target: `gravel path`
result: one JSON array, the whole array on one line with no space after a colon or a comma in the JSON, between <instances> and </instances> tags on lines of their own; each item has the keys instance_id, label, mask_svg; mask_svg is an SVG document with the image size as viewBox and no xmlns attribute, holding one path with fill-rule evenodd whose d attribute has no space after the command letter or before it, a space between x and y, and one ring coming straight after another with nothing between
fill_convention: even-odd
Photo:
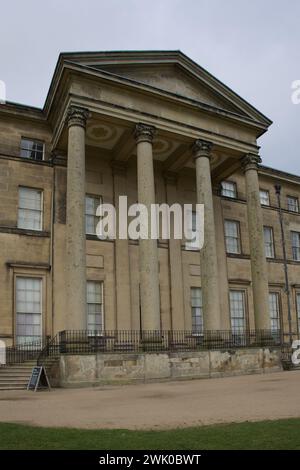
<instances>
[{"instance_id":1,"label":"gravel path","mask_svg":"<svg viewBox=\"0 0 300 470\"><path fill-rule=\"evenodd\" d=\"M0 392L0 421L55 427L98 428L159 429L192 426L217 423L300 417L300 400L299 395L300 371L292 371L267 374L173 382L74 389L54 389L50 392L45 391L39 392L22 391Z\"/></svg>"}]
</instances>

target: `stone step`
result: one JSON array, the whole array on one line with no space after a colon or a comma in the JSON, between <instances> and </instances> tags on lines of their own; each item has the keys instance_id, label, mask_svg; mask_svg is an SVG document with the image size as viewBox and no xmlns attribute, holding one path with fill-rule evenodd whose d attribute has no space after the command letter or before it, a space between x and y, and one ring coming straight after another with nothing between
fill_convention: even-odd
<instances>
[{"instance_id":1,"label":"stone step","mask_svg":"<svg viewBox=\"0 0 300 470\"><path fill-rule=\"evenodd\" d=\"M18 373L10 371L6 371L8 372L4 372L0 373L0 380L3 380L4 378L8 378L7 379L16 377L25 378L29 377L31 374L31 372L23 372L23 371Z\"/></svg>"},{"instance_id":2,"label":"stone step","mask_svg":"<svg viewBox=\"0 0 300 470\"><path fill-rule=\"evenodd\" d=\"M27 385L29 381L29 376L26 380L22 379L4 380L0 380L0 389L2 386L11 385Z\"/></svg>"},{"instance_id":3,"label":"stone step","mask_svg":"<svg viewBox=\"0 0 300 470\"><path fill-rule=\"evenodd\" d=\"M28 382L28 380L22 381L4 381L0 383L0 388L8 386L23 386L23 387L27 386Z\"/></svg>"},{"instance_id":4,"label":"stone step","mask_svg":"<svg viewBox=\"0 0 300 470\"><path fill-rule=\"evenodd\" d=\"M31 371L34 366L30 367L9 367L1 368L0 371L0 376L3 373L10 371L15 372L13 373L25 372L27 373Z\"/></svg>"},{"instance_id":5,"label":"stone step","mask_svg":"<svg viewBox=\"0 0 300 470\"><path fill-rule=\"evenodd\" d=\"M25 384L5 384L7 385L1 384L0 387L0 392L3 391L23 390L25 390L27 389L27 382L25 386Z\"/></svg>"},{"instance_id":6,"label":"stone step","mask_svg":"<svg viewBox=\"0 0 300 470\"><path fill-rule=\"evenodd\" d=\"M0 368L0 391L8 390L25 390L29 381L31 374L32 368L36 365L36 361L32 360L13 364L8 364Z\"/></svg>"},{"instance_id":7,"label":"stone step","mask_svg":"<svg viewBox=\"0 0 300 470\"><path fill-rule=\"evenodd\" d=\"M17 368L24 369L29 369L37 365L36 364L36 363L29 364L27 363L18 363L20 364L15 364L11 365L7 364L8 365L2 366L0 367L0 371L7 368L13 369Z\"/></svg>"}]
</instances>

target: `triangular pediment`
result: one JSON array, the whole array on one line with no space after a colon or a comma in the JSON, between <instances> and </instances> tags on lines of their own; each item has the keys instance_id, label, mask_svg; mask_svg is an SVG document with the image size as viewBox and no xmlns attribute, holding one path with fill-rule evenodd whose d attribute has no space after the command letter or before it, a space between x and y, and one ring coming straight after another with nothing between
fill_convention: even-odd
<instances>
[{"instance_id":1,"label":"triangular pediment","mask_svg":"<svg viewBox=\"0 0 300 470\"><path fill-rule=\"evenodd\" d=\"M241 113L241 111L231 103L221 97L215 92L213 92L206 86L198 80L192 77L175 65L161 65L131 65L127 66L107 65L93 65L95 67L115 74L156 88L176 95L194 100L204 104L232 112L237 113Z\"/></svg>"},{"instance_id":2,"label":"triangular pediment","mask_svg":"<svg viewBox=\"0 0 300 470\"><path fill-rule=\"evenodd\" d=\"M213 108L237 115L257 123L267 128L272 123L269 119L225 85L208 72L179 51L117 51L114 52L62 53L61 59L86 67L96 69L128 80L132 83L142 84L154 90L160 90L167 93L194 101Z\"/></svg>"}]
</instances>

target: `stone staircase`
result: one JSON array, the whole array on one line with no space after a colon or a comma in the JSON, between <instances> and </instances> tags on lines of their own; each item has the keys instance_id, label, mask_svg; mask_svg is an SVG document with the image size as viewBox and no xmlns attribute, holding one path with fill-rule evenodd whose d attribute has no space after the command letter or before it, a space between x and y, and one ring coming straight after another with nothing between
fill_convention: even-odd
<instances>
[{"instance_id":1,"label":"stone staircase","mask_svg":"<svg viewBox=\"0 0 300 470\"><path fill-rule=\"evenodd\" d=\"M36 366L36 361L32 360L20 363L11 365L0 366L0 391L7 390L26 390L27 386L33 367Z\"/></svg>"}]
</instances>

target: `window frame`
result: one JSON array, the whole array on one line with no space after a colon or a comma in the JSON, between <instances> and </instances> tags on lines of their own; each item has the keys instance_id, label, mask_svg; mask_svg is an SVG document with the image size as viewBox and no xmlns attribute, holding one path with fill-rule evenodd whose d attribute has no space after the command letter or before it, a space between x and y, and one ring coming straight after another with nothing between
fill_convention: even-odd
<instances>
[{"instance_id":1,"label":"window frame","mask_svg":"<svg viewBox=\"0 0 300 470\"><path fill-rule=\"evenodd\" d=\"M89 193L86 193L85 196L85 235L88 236L97 236L96 229L98 223L100 219L100 217L95 215L89 214L86 213L86 202L87 198L96 199L98 199L99 203L98 205L102 204L103 202L103 198L101 195L97 195ZM86 220L87 216L91 216L95 219L93 220L98 219L98 221L95 228L95 232L94 233L90 232L87 231L86 224Z\"/></svg>"},{"instance_id":2,"label":"window frame","mask_svg":"<svg viewBox=\"0 0 300 470\"><path fill-rule=\"evenodd\" d=\"M262 188L259 188L259 190L260 202L261 206L270 207L270 191L266 189ZM267 202L267 204L263 203L262 204L261 197L261 193L263 192L267 193L268 204Z\"/></svg>"},{"instance_id":3,"label":"window frame","mask_svg":"<svg viewBox=\"0 0 300 470\"><path fill-rule=\"evenodd\" d=\"M238 255L242 254L242 245L241 238L240 221L232 219L224 219L224 233L225 245L226 253L232 255ZM237 238L236 238L238 241L238 251L236 252L228 251L227 243L227 239L230 238L235 238L227 235L226 234L226 223L229 223L227 222L235 224L237 227Z\"/></svg>"},{"instance_id":4,"label":"window frame","mask_svg":"<svg viewBox=\"0 0 300 470\"><path fill-rule=\"evenodd\" d=\"M104 304L104 280L87 279L86 282L86 329L88 333L89 336L95 336L95 333L97 336L101 336L105 330L105 325ZM102 327L101 330L94 329L94 330L88 328L89 323L88 322L88 304L97 305L101 305L101 323ZM100 303L96 302L90 303L92 302L88 302L87 295L87 289L88 283L100 284L102 302Z\"/></svg>"},{"instance_id":5,"label":"window frame","mask_svg":"<svg viewBox=\"0 0 300 470\"><path fill-rule=\"evenodd\" d=\"M265 226L264 224L263 228L264 236L265 256L266 258L270 259L274 259L276 258L275 251L274 234L274 230L272 226ZM272 256L268 256L266 253L266 246L265 233L265 229L269 229L271 234L271 242L272 252Z\"/></svg>"},{"instance_id":6,"label":"window frame","mask_svg":"<svg viewBox=\"0 0 300 470\"><path fill-rule=\"evenodd\" d=\"M196 245L196 239L194 242L190 240L185 239L185 249L188 251L200 251L199 248L199 244ZM190 210L192 211L188 211L187 216L188 214L189 230L193 231L194 229L193 223L194 221L194 214L198 213L197 212L196 210ZM191 227L190 224L190 220L191 222Z\"/></svg>"},{"instance_id":7,"label":"window frame","mask_svg":"<svg viewBox=\"0 0 300 470\"><path fill-rule=\"evenodd\" d=\"M44 190L40 188L36 188L27 186L19 185L18 188L18 211L17 224L17 228L21 230L29 230L39 232L43 231L44 225ZM29 211L34 212L32 211L38 212L38 210L36 209L32 209L24 208L20 207L20 189L25 189L34 191L39 192L41 196L40 199L40 227L39 229L33 228L28 228L20 227L19 224L19 213L20 209Z\"/></svg>"},{"instance_id":8,"label":"window frame","mask_svg":"<svg viewBox=\"0 0 300 470\"><path fill-rule=\"evenodd\" d=\"M44 312L45 304L44 306L45 299L45 295L44 291L45 287L45 279L44 275L38 275L40 274L35 275L30 273L23 272L19 272L14 275L14 344L18 346L18 336L17 332L18 324L18 313L17 302L17 285L19 279L31 279L40 281L40 314L35 314L40 316L40 325L39 323L40 331L40 341L41 349L43 344L44 330ZM31 341L27 343L38 343L38 339L37 341ZM33 312L29 315L35 315ZM25 343L19 343L22 344L27 344ZM22 312L19 313L22 314Z\"/></svg>"},{"instance_id":9,"label":"window frame","mask_svg":"<svg viewBox=\"0 0 300 470\"><path fill-rule=\"evenodd\" d=\"M45 142L42 140L31 137L29 137L21 136L20 147L20 158L27 160L40 162L38 161L45 161ZM29 157L22 156L22 151L30 151L22 146L22 140L34 142L32 143L37 144L43 145L42 146L42 159L40 159ZM37 152L36 149L35 152Z\"/></svg>"},{"instance_id":10,"label":"window frame","mask_svg":"<svg viewBox=\"0 0 300 470\"><path fill-rule=\"evenodd\" d=\"M230 199L236 199L238 198L237 183L234 181L228 180L224 180L222 181L221 182L221 196ZM234 196L225 195L223 192L224 188L223 187L223 183L227 184L231 184L233 186L234 190ZM225 190L226 192L226 189Z\"/></svg>"},{"instance_id":11,"label":"window frame","mask_svg":"<svg viewBox=\"0 0 300 470\"><path fill-rule=\"evenodd\" d=\"M249 329L248 307L247 298L247 290L236 287L230 287L228 293L229 309L230 329L232 334L237 335L246 333ZM242 293L243 300L244 316L244 328L240 330L234 330L232 322L233 318L232 319L231 306L231 301L230 296L232 292L237 292Z\"/></svg>"},{"instance_id":12,"label":"window frame","mask_svg":"<svg viewBox=\"0 0 300 470\"><path fill-rule=\"evenodd\" d=\"M276 290L269 290L268 297L269 301L268 305L269 307L270 321L270 329L272 333L273 331L278 333L281 334L282 328L282 318L281 299L280 292ZM271 317L270 298L271 295L275 295L277 300L276 299L276 303L278 308L278 316L277 321L278 319L278 324L279 328L276 330L272 328L271 323L274 318Z\"/></svg>"},{"instance_id":13,"label":"window frame","mask_svg":"<svg viewBox=\"0 0 300 470\"><path fill-rule=\"evenodd\" d=\"M291 239L292 256L292 260L298 262L300 262L300 232L292 230L290 233ZM293 243L293 234L297 234L298 235L298 239L299 243L298 246L294 246ZM294 256L294 249L295 247L298 251L299 257L298 255L297 260Z\"/></svg>"},{"instance_id":14,"label":"window frame","mask_svg":"<svg viewBox=\"0 0 300 470\"><path fill-rule=\"evenodd\" d=\"M298 289L295 293L296 312L297 325L298 333L300 332L300 292ZM298 303L298 295L299 297L299 306Z\"/></svg>"},{"instance_id":15,"label":"window frame","mask_svg":"<svg viewBox=\"0 0 300 470\"><path fill-rule=\"evenodd\" d=\"M204 324L203 305L203 296L202 287L196 286L191 286L190 289L190 300L191 312L191 316L192 328L191 328L193 337L194 336L202 336L204 333ZM195 308L199 308L201 313L201 315L199 316L201 319L200 323L202 323L202 329L198 330L193 328L193 317L194 319L193 313L193 309ZM201 293L201 305L196 307L193 306L192 303L193 296L192 295L193 290L196 290L194 289L199 289Z\"/></svg>"},{"instance_id":16,"label":"window frame","mask_svg":"<svg viewBox=\"0 0 300 470\"><path fill-rule=\"evenodd\" d=\"M287 211L293 213L299 213L299 198L296 196L287 195L286 197L287 207ZM289 199L293 199L296 203L297 210L293 210L289 208Z\"/></svg>"}]
</instances>

